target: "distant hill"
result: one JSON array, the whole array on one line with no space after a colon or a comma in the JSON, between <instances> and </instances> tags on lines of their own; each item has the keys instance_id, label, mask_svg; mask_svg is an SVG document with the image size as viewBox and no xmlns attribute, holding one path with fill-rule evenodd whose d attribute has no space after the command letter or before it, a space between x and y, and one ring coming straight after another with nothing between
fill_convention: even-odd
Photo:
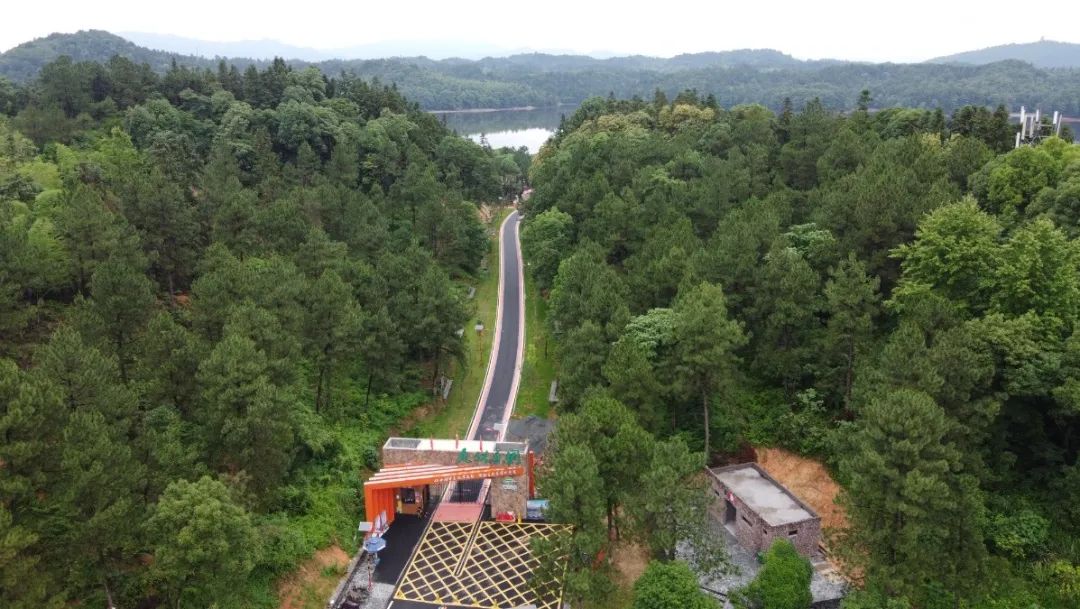
<instances>
[{"instance_id":1,"label":"distant hill","mask_svg":"<svg viewBox=\"0 0 1080 609\"><path fill-rule=\"evenodd\" d=\"M145 63L158 72L166 71L173 59L188 66L204 66L217 65L214 61L143 48L117 35L102 30L86 30L71 34L60 34L56 33L21 44L0 54L0 75L18 83L33 79L44 65L64 55L70 56L74 61L85 61L104 62L117 54L140 64Z\"/></svg>"},{"instance_id":2,"label":"distant hill","mask_svg":"<svg viewBox=\"0 0 1080 609\"><path fill-rule=\"evenodd\" d=\"M424 56L438 59L454 57L477 59L489 56L503 56L520 51L482 42L426 40L377 42L330 49L317 49L292 45L273 40L252 40L229 42L216 42L170 35L136 32L122 32L118 35L143 47L175 53L209 58L222 57L242 57L260 60L270 60L276 57L314 62L336 59L340 60Z\"/></svg>"},{"instance_id":3,"label":"distant hill","mask_svg":"<svg viewBox=\"0 0 1080 609\"><path fill-rule=\"evenodd\" d=\"M667 58L632 56L602 58L571 54L526 53L475 60L464 58L393 57L377 59L331 59L315 62L285 57L294 70L314 66L333 78L344 72L396 86L401 93L427 110L573 105L591 96L641 97L649 99L657 88L672 96L687 89L695 89L702 95L712 94L722 107L757 102L778 109L787 98L797 107L817 97L827 108L850 109L862 90L869 89L877 107L942 108L946 113L966 104L1041 107L1065 112L1068 116L1080 116L1080 69L1034 69L1019 58L979 65L959 63L879 64L834 61L803 61L772 49L747 49L730 51L688 54ZM57 34L27 42L0 55L0 75L20 83L32 80L45 65L65 54L78 61L106 62L116 54L144 64L163 74L174 60L179 65L216 70L219 59L148 49L105 31L84 31L73 34ZM225 58L243 72L250 64L264 69L269 59ZM1045 48L1080 47L1058 43L1037 43Z\"/></svg>"},{"instance_id":4,"label":"distant hill","mask_svg":"<svg viewBox=\"0 0 1080 609\"><path fill-rule=\"evenodd\" d=\"M311 61L319 61L334 58L334 55L315 49L289 45L273 40L252 40L229 42L214 42L164 34L133 32L122 32L120 36L142 47L174 54L207 58L224 57L246 57L258 59L271 59L278 57Z\"/></svg>"},{"instance_id":5,"label":"distant hill","mask_svg":"<svg viewBox=\"0 0 1080 609\"><path fill-rule=\"evenodd\" d=\"M930 59L927 63L955 63L981 65L1006 60L1017 60L1027 62L1042 68L1080 68L1080 44L1045 40L1041 40L1037 42L1001 45Z\"/></svg>"},{"instance_id":6,"label":"distant hill","mask_svg":"<svg viewBox=\"0 0 1080 609\"><path fill-rule=\"evenodd\" d=\"M808 63L776 50L770 49L739 49L737 50L677 55L669 60L670 67L685 69L698 69L716 66L747 66L761 68L795 68Z\"/></svg>"},{"instance_id":7,"label":"distant hill","mask_svg":"<svg viewBox=\"0 0 1080 609\"><path fill-rule=\"evenodd\" d=\"M393 42L372 44L327 51L292 46L269 40L225 43L216 43L166 35L130 33L139 44L114 34L98 30L88 30L70 34L53 34L21 44L0 55L0 75L16 82L24 82L33 78L42 66L66 54L76 61L107 62L113 55L121 55L137 63L148 63L156 72L164 72L172 62L193 67L215 67L220 56L242 68L252 63L260 66L278 55L297 65L316 64L332 75L343 69L360 71L388 62L407 63L422 69L433 69L447 75L466 78L490 73L529 72L577 72L589 70L634 70L664 72L725 67L752 67L762 69L796 68L822 64L826 62L804 62L773 49L748 49L678 55L669 59L636 55L601 59L585 55L534 53L521 53L504 56L507 50L483 45L457 45L460 52L451 58L451 43L434 41L422 43ZM432 52L427 55L448 57L440 60L405 53L418 48L425 48ZM460 57L484 57L474 60Z\"/></svg>"}]
</instances>

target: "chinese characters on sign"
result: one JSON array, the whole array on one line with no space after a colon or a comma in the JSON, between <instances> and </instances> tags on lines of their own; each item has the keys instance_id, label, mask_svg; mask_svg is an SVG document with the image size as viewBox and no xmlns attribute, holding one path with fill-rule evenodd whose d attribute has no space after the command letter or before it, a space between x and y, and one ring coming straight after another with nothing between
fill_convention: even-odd
<instances>
[{"instance_id":1,"label":"chinese characters on sign","mask_svg":"<svg viewBox=\"0 0 1080 609\"><path fill-rule=\"evenodd\" d=\"M510 451L504 454L497 451L493 452L481 452L470 455L466 448L462 448L458 456L457 463L460 464L468 463L490 465L521 465L521 456L519 451Z\"/></svg>"}]
</instances>

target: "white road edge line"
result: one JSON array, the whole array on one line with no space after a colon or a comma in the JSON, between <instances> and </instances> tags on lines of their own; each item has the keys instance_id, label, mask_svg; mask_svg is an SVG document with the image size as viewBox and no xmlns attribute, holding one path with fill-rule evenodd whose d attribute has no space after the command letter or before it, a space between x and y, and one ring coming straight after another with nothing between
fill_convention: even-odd
<instances>
[{"instance_id":1,"label":"white road edge line","mask_svg":"<svg viewBox=\"0 0 1080 609\"><path fill-rule=\"evenodd\" d=\"M484 385L477 401L473 419L467 434L467 439L471 439L475 433L482 417L482 408L486 401L493 378L500 342L503 311L504 284L505 280L504 266L506 265L505 244L502 238L505 226L517 211L513 210L500 224L498 232L499 248L499 270L496 317L492 345L487 364Z\"/></svg>"},{"instance_id":2,"label":"white road edge line","mask_svg":"<svg viewBox=\"0 0 1080 609\"><path fill-rule=\"evenodd\" d=\"M471 439L482 418L484 404L489 393L494 373L495 363L497 359L502 318L504 282L505 275L503 271L506 260L503 237L504 227L517 212L515 208L504 219L497 230L499 262L498 271L497 306L494 333L486 367L484 384L474 409L474 415L465 439ZM521 358L521 346L519 340L519 351L514 380L512 385L511 400L515 400L520 372ZM453 483L447 485L442 497L442 501L450 501ZM520 244L518 242L518 252L519 280L523 279L520 273L521 265ZM477 498L485 497L485 487L491 481L485 481ZM518 240L517 227L515 226L514 240ZM524 291L523 282L519 294L523 296ZM523 332L523 325L519 329L519 337ZM520 320L524 322L524 314ZM498 440L502 440L501 434Z\"/></svg>"},{"instance_id":3,"label":"white road edge line","mask_svg":"<svg viewBox=\"0 0 1080 609\"><path fill-rule=\"evenodd\" d=\"M515 408L523 364L523 358L525 339L526 314L525 307L525 279L523 271L523 256L520 243L520 215L519 220L514 224L513 238L516 245L519 287L519 319L518 346L511 388L502 423L502 428L499 435L499 442L504 440L508 430L508 423Z\"/></svg>"}]
</instances>

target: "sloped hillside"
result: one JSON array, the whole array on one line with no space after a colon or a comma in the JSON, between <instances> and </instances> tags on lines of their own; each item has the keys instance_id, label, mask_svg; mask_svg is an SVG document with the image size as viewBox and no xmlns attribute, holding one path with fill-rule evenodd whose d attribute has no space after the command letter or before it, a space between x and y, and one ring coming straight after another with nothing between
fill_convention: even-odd
<instances>
[{"instance_id":1,"label":"sloped hillside","mask_svg":"<svg viewBox=\"0 0 1080 609\"><path fill-rule=\"evenodd\" d=\"M86 30L71 34L56 33L21 44L0 55L0 75L16 82L24 82L33 78L43 66L63 55L69 56L75 61L91 61L104 63L116 55L121 55L138 64L147 63L157 72L164 72L174 59L187 66L210 66L214 61L147 49L106 31L96 30Z\"/></svg>"},{"instance_id":2,"label":"sloped hillside","mask_svg":"<svg viewBox=\"0 0 1080 609\"><path fill-rule=\"evenodd\" d=\"M1041 68L1073 68L1080 67L1080 44L1045 40L1041 40L1036 42L1000 45L931 59L927 63L959 63L979 65L1008 60L1024 61Z\"/></svg>"}]
</instances>

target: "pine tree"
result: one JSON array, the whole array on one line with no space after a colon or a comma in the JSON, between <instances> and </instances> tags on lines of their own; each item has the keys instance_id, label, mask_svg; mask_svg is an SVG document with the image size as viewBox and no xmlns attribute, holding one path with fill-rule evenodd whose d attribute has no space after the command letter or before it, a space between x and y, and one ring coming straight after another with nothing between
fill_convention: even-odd
<instances>
[{"instance_id":1,"label":"pine tree","mask_svg":"<svg viewBox=\"0 0 1080 609\"><path fill-rule=\"evenodd\" d=\"M111 258L123 258L131 262L136 249L132 247L132 238L123 219L106 207L100 195L88 187L80 185L68 194L67 203L59 217L59 227L71 259L73 276L81 293L87 294L91 278L98 265Z\"/></svg>"},{"instance_id":2,"label":"pine tree","mask_svg":"<svg viewBox=\"0 0 1080 609\"><path fill-rule=\"evenodd\" d=\"M555 443L571 446L587 446L595 458L602 483L608 529L617 539L620 533L621 507L637 488L637 480L647 466L652 449L653 437L639 425L633 414L626 406L614 399L598 396L590 396L584 400L578 412L566 415L560 419L555 436Z\"/></svg>"},{"instance_id":3,"label":"pine tree","mask_svg":"<svg viewBox=\"0 0 1080 609\"><path fill-rule=\"evenodd\" d=\"M172 314L162 311L150 318L133 349L136 355L133 376L140 385L140 391L144 400L153 405L169 405L185 416L193 412L197 398L196 372L205 348L194 334L175 320Z\"/></svg>"},{"instance_id":4,"label":"pine tree","mask_svg":"<svg viewBox=\"0 0 1080 609\"><path fill-rule=\"evenodd\" d=\"M202 389L199 421L203 428L211 463L222 470L230 472L244 471L250 477L252 494L262 497L276 489L291 464L294 445L294 436L289 392L274 386L270 379L271 370L264 352L257 349L255 341L237 332L228 332L200 365L197 377Z\"/></svg>"},{"instance_id":5,"label":"pine tree","mask_svg":"<svg viewBox=\"0 0 1080 609\"><path fill-rule=\"evenodd\" d=\"M71 576L81 596L99 588L111 606L116 606L113 598L115 586L126 577L125 571L132 552L136 546L138 528L142 517L138 500L139 484L145 470L129 448L127 433L110 424L100 411L80 411L72 414L64 430L60 452L60 470L47 489L50 500L45 527L50 530L53 544L51 559L62 557L72 566Z\"/></svg>"},{"instance_id":6,"label":"pine tree","mask_svg":"<svg viewBox=\"0 0 1080 609\"><path fill-rule=\"evenodd\" d=\"M153 170L146 179L140 179L137 185L137 193L128 217L133 226L137 229L153 275L172 297L179 290L185 290L194 272L194 266L201 236L196 209L185 196L181 188L160 171Z\"/></svg>"},{"instance_id":7,"label":"pine tree","mask_svg":"<svg viewBox=\"0 0 1080 609\"><path fill-rule=\"evenodd\" d=\"M663 388L654 371L653 366L637 342L624 336L615 343L601 371L609 384L609 388L613 396L634 410L642 426L647 429L658 430L665 424L665 404L663 398Z\"/></svg>"},{"instance_id":8,"label":"pine tree","mask_svg":"<svg viewBox=\"0 0 1080 609\"><path fill-rule=\"evenodd\" d=\"M747 342L740 323L729 318L723 292L719 286L703 283L681 295L673 308L676 320L675 374L684 395L699 400L702 406L705 455L711 455L710 432L710 402L716 392L732 382L735 372L735 365L738 359L734 352Z\"/></svg>"},{"instance_id":9,"label":"pine tree","mask_svg":"<svg viewBox=\"0 0 1080 609\"><path fill-rule=\"evenodd\" d=\"M818 342L820 335L817 313L820 308L820 278L802 255L795 249L780 241L768 254L760 282L754 292L755 304L749 313L755 353L754 367L778 381L791 394L800 386L812 362L817 359Z\"/></svg>"},{"instance_id":10,"label":"pine tree","mask_svg":"<svg viewBox=\"0 0 1080 609\"><path fill-rule=\"evenodd\" d=\"M862 569L869 585L879 587L891 595L919 599L927 592L927 585L933 582L962 587L961 577L970 577L979 571L985 550L978 528L983 507L977 484L962 468L960 453L946 439L950 424L944 412L927 394L909 388L884 392L866 405L855 433L851 435L849 452L841 462L841 474L850 481L840 496L851 524L840 541L845 562ZM964 589L959 587L956 594L963 595Z\"/></svg>"},{"instance_id":11,"label":"pine tree","mask_svg":"<svg viewBox=\"0 0 1080 609\"><path fill-rule=\"evenodd\" d=\"M87 304L90 319L86 320L89 327L83 330L106 346L106 352L116 356L121 382L127 382L133 359L132 346L152 312L155 301L152 291L152 284L142 272L120 261L108 260L97 267L91 280L91 298Z\"/></svg>"},{"instance_id":12,"label":"pine tree","mask_svg":"<svg viewBox=\"0 0 1080 609\"><path fill-rule=\"evenodd\" d=\"M119 430L128 431L137 408L136 396L131 390L123 385L115 357L106 356L97 349L85 343L78 331L63 325L55 332L48 342L37 349L34 358L36 366L33 372L39 381L48 384L48 391L57 398L63 410L47 414L59 428L63 428L69 416L76 413L96 412L102 414L108 424Z\"/></svg>"},{"instance_id":13,"label":"pine tree","mask_svg":"<svg viewBox=\"0 0 1080 609\"><path fill-rule=\"evenodd\" d=\"M534 576L538 583L550 580L552 575L565 572L565 594L575 605L582 600L598 600L610 591L612 584L605 567L596 564L608 545L606 529L604 525L605 505L603 489L596 459L586 446L569 444L555 447L550 468L542 476L538 484L550 502L547 516L551 521L572 525L572 531L559 534L548 540L533 540L532 553L541 557L541 567Z\"/></svg>"},{"instance_id":14,"label":"pine tree","mask_svg":"<svg viewBox=\"0 0 1080 609\"><path fill-rule=\"evenodd\" d=\"M655 443L646 469L642 470L636 491L630 496L628 506L634 521L634 534L648 546L654 558L668 561L676 559L677 546L685 544L690 563L696 572L715 575L726 571L728 567L728 556L722 540L716 535L709 521L709 510L712 497L701 471L705 464L704 454L690 451L683 439L677 436L670 440Z\"/></svg>"},{"instance_id":15,"label":"pine tree","mask_svg":"<svg viewBox=\"0 0 1080 609\"><path fill-rule=\"evenodd\" d=\"M254 565L257 545L256 530L248 513L233 498L223 483L205 476L194 482L177 480L167 487L146 527L154 550L154 560L151 570L152 577L163 585L162 591L169 605L177 608L189 606L211 606L234 595L245 583Z\"/></svg>"},{"instance_id":16,"label":"pine tree","mask_svg":"<svg viewBox=\"0 0 1080 609\"><path fill-rule=\"evenodd\" d=\"M48 449L50 432L55 434L38 403L36 392L28 384L14 361L0 358L0 463L5 464L0 469L0 496L4 496L7 509L18 509L22 500L30 496L42 480L43 462L41 458Z\"/></svg>"},{"instance_id":17,"label":"pine tree","mask_svg":"<svg viewBox=\"0 0 1080 609\"><path fill-rule=\"evenodd\" d=\"M0 605L9 609L59 609L64 606L63 597L57 593L58 588L52 578L48 569L42 569L41 557L34 548L40 537L25 528L14 524L11 515L4 505L0 502Z\"/></svg>"},{"instance_id":18,"label":"pine tree","mask_svg":"<svg viewBox=\"0 0 1080 609\"><path fill-rule=\"evenodd\" d=\"M832 269L824 290L828 317L824 339L824 373L846 410L850 411L856 369L867 349L872 335L874 317L878 312L879 295L877 291L880 279L867 275L865 265L852 254Z\"/></svg>"},{"instance_id":19,"label":"pine tree","mask_svg":"<svg viewBox=\"0 0 1080 609\"><path fill-rule=\"evenodd\" d=\"M609 345L605 339L602 328L592 321L587 321L566 334L560 341L559 346L561 367L558 382L558 395L561 407L570 410L576 407L589 388L602 383L602 368L608 354Z\"/></svg>"},{"instance_id":20,"label":"pine tree","mask_svg":"<svg viewBox=\"0 0 1080 609\"><path fill-rule=\"evenodd\" d=\"M315 412L330 405L335 368L357 352L362 340L361 332L365 321L363 313L352 296L350 287L332 270L326 270L311 285L305 305L306 315L304 334L306 351L315 368Z\"/></svg>"},{"instance_id":21,"label":"pine tree","mask_svg":"<svg viewBox=\"0 0 1080 609\"><path fill-rule=\"evenodd\" d=\"M580 247L560 264L550 296L548 320L554 335L558 337L589 321L594 323L613 341L621 332L629 317L625 283L613 267L607 264L600 248L592 245L586 245Z\"/></svg>"}]
</instances>

